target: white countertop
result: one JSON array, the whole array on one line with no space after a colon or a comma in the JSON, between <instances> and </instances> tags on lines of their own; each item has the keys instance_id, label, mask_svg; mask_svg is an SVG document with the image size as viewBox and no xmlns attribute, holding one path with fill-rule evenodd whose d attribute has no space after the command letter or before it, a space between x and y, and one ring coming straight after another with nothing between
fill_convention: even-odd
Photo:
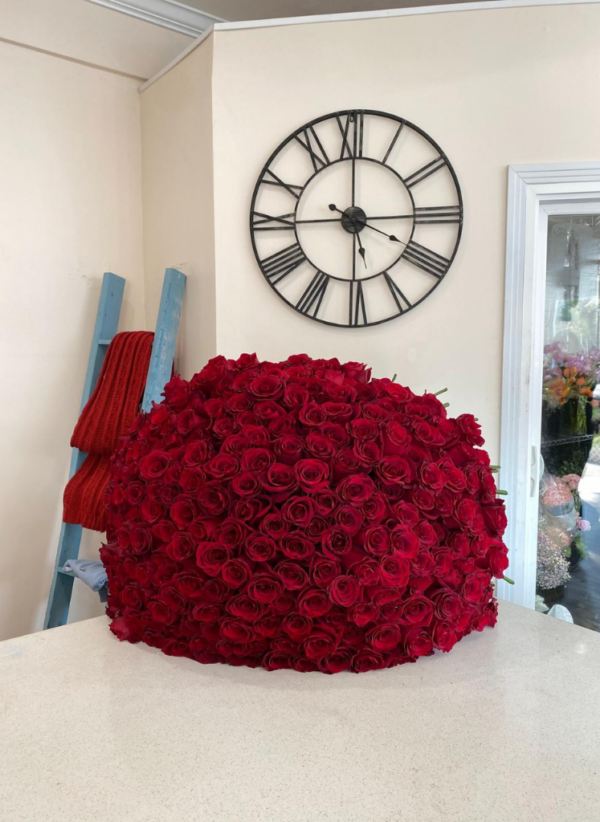
<instances>
[{"instance_id":1,"label":"white countertop","mask_svg":"<svg viewBox=\"0 0 600 822\"><path fill-rule=\"evenodd\" d=\"M117 642L103 617L0 643L0 819L4 822L89 822L182 822L186 820L252 822L378 822L451 820L551 822L600 821L600 635L502 602L498 627L466 638L447 655L438 654L391 670L331 676L212 665L168 657L147 646Z\"/></svg>"}]
</instances>

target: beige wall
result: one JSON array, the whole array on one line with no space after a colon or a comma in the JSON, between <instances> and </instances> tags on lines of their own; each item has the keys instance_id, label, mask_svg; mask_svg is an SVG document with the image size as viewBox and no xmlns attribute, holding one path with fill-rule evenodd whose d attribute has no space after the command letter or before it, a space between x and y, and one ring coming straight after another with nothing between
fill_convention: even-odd
<instances>
[{"instance_id":1,"label":"beige wall","mask_svg":"<svg viewBox=\"0 0 600 822\"><path fill-rule=\"evenodd\" d=\"M103 270L111 270L127 277L121 329L145 328L142 240L141 182L141 148L138 82L0 42L0 181L0 274L2 282L0 305L0 380L3 387L0 420L3 442L0 469L0 639L40 629L50 584L62 512L61 499L70 463L69 439L77 417ZM102 613L96 596L82 585L76 585L71 619ZM96 557L101 535L88 532L81 555Z\"/></svg>"},{"instance_id":2,"label":"beige wall","mask_svg":"<svg viewBox=\"0 0 600 822\"><path fill-rule=\"evenodd\" d=\"M177 267L187 275L179 342L178 369L187 377L195 373L216 351L215 335L216 321L214 275L214 218L212 164L212 99L211 92L213 35L187 58L142 94L142 113L144 192L144 250L146 277L146 312L151 323L156 315L164 270L168 267Z\"/></svg>"},{"instance_id":3,"label":"beige wall","mask_svg":"<svg viewBox=\"0 0 600 822\"><path fill-rule=\"evenodd\" d=\"M145 79L151 77L185 49L192 42L192 38L82 0L0 0L0 39L15 41L31 48L37 48L59 54L70 59L80 60Z\"/></svg>"},{"instance_id":4,"label":"beige wall","mask_svg":"<svg viewBox=\"0 0 600 822\"><path fill-rule=\"evenodd\" d=\"M600 75L600 5L566 5L560 6L466 12L219 32L214 35L213 116L217 306L217 350L228 357L256 350L261 358L279 359L296 352L370 362L378 376L395 374L416 390L448 388L452 413L471 411L479 417L495 460L498 456L502 345L506 187L507 165L519 163L597 160L600 156L600 108L597 104ZM318 115L358 106L396 113L419 125L444 147L459 177L465 202L465 225L461 247L446 280L421 306L400 319L369 329L343 330L314 323L288 308L266 284L254 260L247 228L250 200L256 179L270 152L295 128Z\"/></svg>"}]
</instances>

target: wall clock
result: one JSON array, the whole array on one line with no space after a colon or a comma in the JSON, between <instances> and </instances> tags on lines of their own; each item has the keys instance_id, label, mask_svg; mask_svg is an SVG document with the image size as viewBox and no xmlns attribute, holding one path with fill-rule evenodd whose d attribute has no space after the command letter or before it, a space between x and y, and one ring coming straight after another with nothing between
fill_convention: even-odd
<instances>
[{"instance_id":1,"label":"wall clock","mask_svg":"<svg viewBox=\"0 0 600 822\"><path fill-rule=\"evenodd\" d=\"M261 271L271 287L290 307L314 320L334 326L361 327L378 324L402 315L423 301L442 282L454 259L462 232L463 206L458 178L442 148L420 128L398 116L374 110L345 110L322 116L298 128L276 148L260 173L252 198L250 218L252 245Z\"/></svg>"}]
</instances>

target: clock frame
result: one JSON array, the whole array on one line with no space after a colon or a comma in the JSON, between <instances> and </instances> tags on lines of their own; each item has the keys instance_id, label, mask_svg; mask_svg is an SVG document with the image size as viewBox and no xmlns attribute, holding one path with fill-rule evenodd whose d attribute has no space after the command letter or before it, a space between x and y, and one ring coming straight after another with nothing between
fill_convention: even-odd
<instances>
[{"instance_id":1,"label":"clock frame","mask_svg":"<svg viewBox=\"0 0 600 822\"><path fill-rule=\"evenodd\" d=\"M349 109L321 116L296 129L272 153L261 171L253 192L250 211L250 229L252 245L260 270L271 287L290 307L311 319L331 326L356 328L377 325L404 315L425 300L444 279L455 258L461 239L463 223L463 199L457 176L447 156L436 142L422 129L401 117L381 111L366 109ZM369 165L386 168L401 190L408 209L401 215L371 215L357 202L357 169L367 169ZM298 213L306 191L310 191L318 177L338 164L346 164L351 171L351 203L327 203L329 214L311 219L298 219ZM311 228L330 229L347 233L351 244L351 270L345 275L324 270L324 266L314 262L301 233L309 223ZM423 142L423 155L426 161L413 168L398 169L398 159L402 138L407 134ZM368 271L367 236L382 244L381 235L395 247L392 260ZM444 173L448 201L435 205L420 205L420 192ZM277 164L286 151L298 150L305 161L298 177L283 176ZM289 202L289 210L281 214L269 214L259 203L268 186ZM405 264L426 278L416 298L407 296L401 273ZM445 237L444 255L425 243L424 236L437 227L451 234ZM389 303L389 314L381 305L369 304L369 282L377 279L375 294ZM370 123L386 123L377 145L369 148ZM328 299L333 291L332 282L335 286L336 301L347 301L342 311L336 302L336 319L327 316ZM292 296L284 290L297 277L301 277L301 285ZM400 229L387 233L393 225L402 227L404 239L399 239ZM269 237L271 244L265 253L262 237ZM285 238L281 249L279 239Z\"/></svg>"}]
</instances>

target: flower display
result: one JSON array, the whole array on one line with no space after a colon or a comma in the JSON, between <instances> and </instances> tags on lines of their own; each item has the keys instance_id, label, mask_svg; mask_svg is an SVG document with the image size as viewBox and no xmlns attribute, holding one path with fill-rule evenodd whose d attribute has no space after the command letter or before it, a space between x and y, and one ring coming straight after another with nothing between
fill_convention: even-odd
<instances>
[{"instance_id":1,"label":"flower display","mask_svg":"<svg viewBox=\"0 0 600 822\"><path fill-rule=\"evenodd\" d=\"M559 342L544 346L544 361L543 384L544 395L551 407L559 407L565 405L569 400L582 398L588 400L592 398L594 388L599 379L600 367L600 349L593 349L586 353L567 354Z\"/></svg>"},{"instance_id":2,"label":"flower display","mask_svg":"<svg viewBox=\"0 0 600 822\"><path fill-rule=\"evenodd\" d=\"M573 502L573 496L568 486L560 482L558 478L554 483L547 486L542 493L542 501L546 507L563 506Z\"/></svg>"},{"instance_id":3,"label":"flower display","mask_svg":"<svg viewBox=\"0 0 600 822\"><path fill-rule=\"evenodd\" d=\"M545 590L552 589L561 586L570 579L569 564L561 549L544 530L540 528L538 532L537 551L537 584L540 589Z\"/></svg>"},{"instance_id":4,"label":"flower display","mask_svg":"<svg viewBox=\"0 0 600 822\"><path fill-rule=\"evenodd\" d=\"M464 635L496 623L497 606L491 582L508 568L507 549L501 540L507 522L477 421L469 413L450 419L442 402L431 394L418 395L389 379L371 379L370 370L360 364L293 356L281 363L259 362L255 355L243 355L237 361L216 357L188 382L175 376L164 389L164 401L140 416L114 456L107 498L107 543L100 552L109 578L108 612L113 633L122 640L143 641L171 655L188 657L198 661L335 673L348 670L358 673L413 661L438 649L448 652Z\"/></svg>"}]
</instances>

